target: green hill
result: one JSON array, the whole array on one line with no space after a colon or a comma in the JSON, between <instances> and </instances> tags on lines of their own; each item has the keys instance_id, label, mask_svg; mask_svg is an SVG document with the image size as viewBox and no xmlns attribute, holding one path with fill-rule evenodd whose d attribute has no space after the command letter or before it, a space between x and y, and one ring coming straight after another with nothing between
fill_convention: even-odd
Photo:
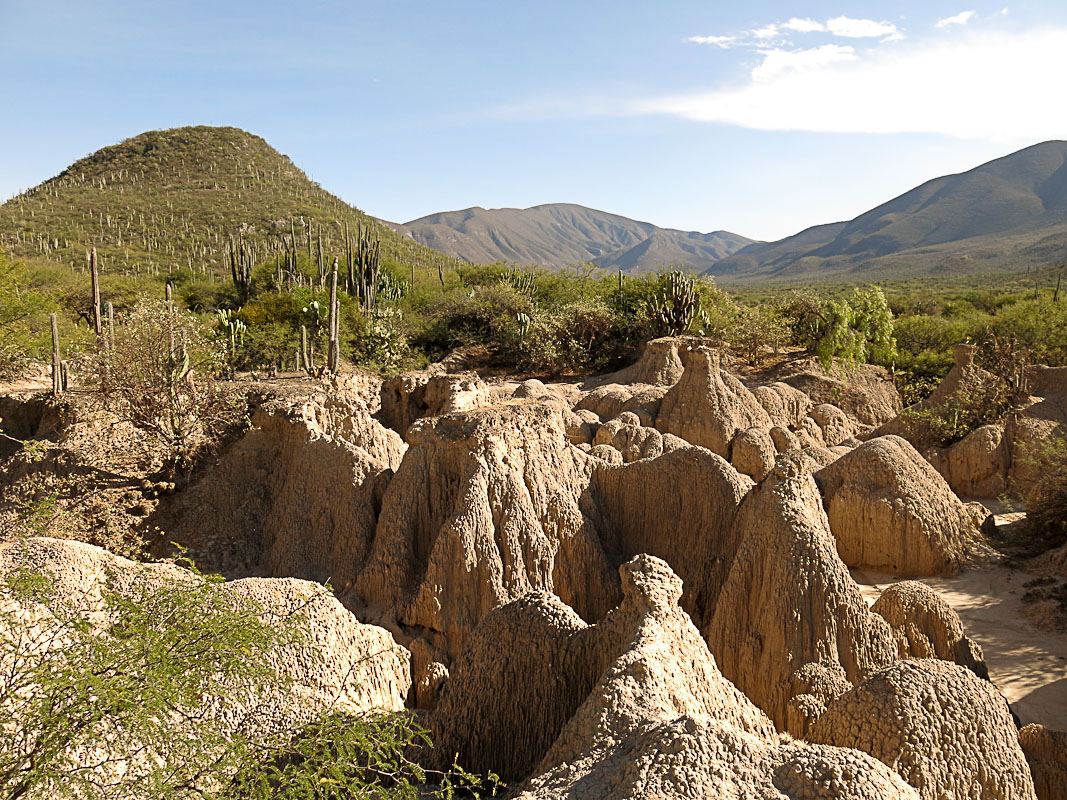
<instances>
[{"instance_id":1,"label":"green hill","mask_svg":"<svg viewBox=\"0 0 1067 800\"><path fill-rule=\"evenodd\" d=\"M383 258L397 265L439 268L459 263L399 234L321 188L263 139L236 128L199 126L147 132L82 158L60 174L0 206L0 245L18 257L42 257L76 266L85 263L87 248L97 247L103 273L156 274L182 268L206 275L228 276L228 244L231 236L240 236L261 260L281 251L295 233L296 247L306 252L322 238L323 250L331 256L342 253L344 224L369 226L381 237Z\"/></svg>"}]
</instances>

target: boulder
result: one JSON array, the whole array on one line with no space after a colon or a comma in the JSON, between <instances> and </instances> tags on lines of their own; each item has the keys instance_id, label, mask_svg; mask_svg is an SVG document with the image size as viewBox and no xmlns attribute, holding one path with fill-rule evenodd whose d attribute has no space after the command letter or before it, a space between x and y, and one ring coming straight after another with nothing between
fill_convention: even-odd
<instances>
[{"instance_id":1,"label":"boulder","mask_svg":"<svg viewBox=\"0 0 1067 800\"><path fill-rule=\"evenodd\" d=\"M976 545L978 532L974 517L952 492L941 476L914 449L906 440L896 436L886 436L866 442L815 473L840 556L850 567L865 567L907 576L954 574Z\"/></svg>"},{"instance_id":2,"label":"boulder","mask_svg":"<svg viewBox=\"0 0 1067 800\"><path fill-rule=\"evenodd\" d=\"M971 671L947 661L924 659L898 661L832 701L808 734L810 741L857 749L874 756L892 768L926 800L941 800L945 798L972 798L976 800L1034 800L1034 785L1007 702L990 682L978 679Z\"/></svg>"},{"instance_id":3,"label":"boulder","mask_svg":"<svg viewBox=\"0 0 1067 800\"><path fill-rule=\"evenodd\" d=\"M767 412L774 425L788 429L798 427L809 413L812 407L812 401L805 393L783 382L776 382L771 384L754 388L751 392L755 398Z\"/></svg>"},{"instance_id":4,"label":"boulder","mask_svg":"<svg viewBox=\"0 0 1067 800\"><path fill-rule=\"evenodd\" d=\"M701 346L683 351L685 370L679 382L664 396L656 423L657 430L676 435L696 445L705 447L725 458L730 459L733 439L739 432L752 427L770 428L772 424L769 415L742 383L720 367L720 355L718 351Z\"/></svg>"},{"instance_id":5,"label":"boulder","mask_svg":"<svg viewBox=\"0 0 1067 800\"><path fill-rule=\"evenodd\" d=\"M953 662L972 670L979 677L988 680L989 675L980 646L965 635L963 625L957 613L934 591L918 581L903 581L887 587L872 606L872 611L886 619L892 629L897 642L899 658L936 658Z\"/></svg>"},{"instance_id":6,"label":"boulder","mask_svg":"<svg viewBox=\"0 0 1067 800\"><path fill-rule=\"evenodd\" d=\"M823 440L827 446L832 447L851 439L856 431L852 422L848 417L846 413L836 406L826 403L822 403L812 408L809 415L819 427Z\"/></svg>"},{"instance_id":7,"label":"boulder","mask_svg":"<svg viewBox=\"0 0 1067 800\"><path fill-rule=\"evenodd\" d=\"M777 453L774 441L766 429L753 427L739 433L733 440L731 460L732 465L741 473L749 476L759 483L774 466Z\"/></svg>"},{"instance_id":8,"label":"boulder","mask_svg":"<svg viewBox=\"0 0 1067 800\"><path fill-rule=\"evenodd\" d=\"M1063 800L1067 795L1067 733L1051 730L1040 724L1030 724L1019 730L1019 741L1030 768L1038 800Z\"/></svg>"},{"instance_id":9,"label":"boulder","mask_svg":"<svg viewBox=\"0 0 1067 800\"><path fill-rule=\"evenodd\" d=\"M803 392L816 404L828 403L839 407L862 426L875 426L880 425L896 417L902 409L901 399L890 374L885 368L868 364L857 365L853 370L838 366L827 372L815 357L785 363L778 371L778 376L781 381Z\"/></svg>"},{"instance_id":10,"label":"boulder","mask_svg":"<svg viewBox=\"0 0 1067 800\"><path fill-rule=\"evenodd\" d=\"M1009 442L1005 435L1005 425L997 423L985 425L973 431L961 440L943 448L934 447L924 451L923 455L942 476L953 491L960 497L997 498L1005 492L1010 452Z\"/></svg>"},{"instance_id":11,"label":"boulder","mask_svg":"<svg viewBox=\"0 0 1067 800\"><path fill-rule=\"evenodd\" d=\"M609 384L643 384L653 386L670 386L678 381L684 371L680 353L695 337L664 337L647 341L642 348L640 355L635 363L617 372L587 380L583 386L586 390Z\"/></svg>"}]
</instances>

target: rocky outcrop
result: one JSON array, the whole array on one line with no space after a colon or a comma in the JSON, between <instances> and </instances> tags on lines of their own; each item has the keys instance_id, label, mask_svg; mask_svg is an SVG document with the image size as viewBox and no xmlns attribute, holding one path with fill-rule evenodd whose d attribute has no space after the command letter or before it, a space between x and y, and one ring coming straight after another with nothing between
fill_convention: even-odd
<instances>
[{"instance_id":1,"label":"rocky outcrop","mask_svg":"<svg viewBox=\"0 0 1067 800\"><path fill-rule=\"evenodd\" d=\"M822 403L813 407L810 412L810 417L816 422L822 434L822 441L829 447L837 446L851 439L856 432L852 422L842 410L832 404Z\"/></svg>"},{"instance_id":2,"label":"rocky outcrop","mask_svg":"<svg viewBox=\"0 0 1067 800\"><path fill-rule=\"evenodd\" d=\"M1030 724L1019 730L1019 740L1031 771L1038 800L1061 800L1067 796L1067 733L1051 730L1040 724Z\"/></svg>"},{"instance_id":3,"label":"rocky outcrop","mask_svg":"<svg viewBox=\"0 0 1067 800\"><path fill-rule=\"evenodd\" d=\"M971 671L945 661L928 659L899 661L832 701L808 734L811 741L854 748L873 755L896 771L927 800L947 798L973 798L977 800L1035 800L1034 786L1007 703L991 683L978 679Z\"/></svg>"},{"instance_id":4,"label":"rocky outcrop","mask_svg":"<svg viewBox=\"0 0 1067 800\"><path fill-rule=\"evenodd\" d=\"M840 556L850 567L867 567L909 576L954 574L975 544L978 533L973 514L961 503L938 473L902 437L888 436L869 441L815 473Z\"/></svg>"},{"instance_id":5,"label":"rocky outcrop","mask_svg":"<svg viewBox=\"0 0 1067 800\"><path fill-rule=\"evenodd\" d=\"M945 480L955 494L961 497L975 497L986 498L997 497L1005 492L1011 449L1003 424L987 424L973 431L961 440L943 448L936 447L925 450L923 455Z\"/></svg>"},{"instance_id":6,"label":"rocky outcrop","mask_svg":"<svg viewBox=\"0 0 1067 800\"><path fill-rule=\"evenodd\" d=\"M859 365L850 371L838 366L827 372L814 357L798 361L788 362L776 371L779 380L803 392L816 404L834 404L863 426L879 426L895 417L902 411L902 403L891 376L885 368L867 364Z\"/></svg>"},{"instance_id":7,"label":"rocky outcrop","mask_svg":"<svg viewBox=\"0 0 1067 800\"><path fill-rule=\"evenodd\" d=\"M589 491L605 547L618 564L641 553L663 558L682 579L685 590L681 605L699 625L709 617L724 580L726 566L732 561L739 533L736 516L740 504L752 485L720 457L702 448L688 446L652 460L642 461L615 468L604 465L596 468Z\"/></svg>"},{"instance_id":8,"label":"rocky outcrop","mask_svg":"<svg viewBox=\"0 0 1067 800\"><path fill-rule=\"evenodd\" d=\"M618 601L618 583L592 522L584 516L578 501L597 463L567 441L564 407L558 403L520 400L482 409L421 420L408 430L409 450L385 492L376 535L367 565L357 582L358 595L376 611L441 639L435 643L454 657L461 651L466 636L491 609L534 591L552 591L588 621L602 617Z\"/></svg>"},{"instance_id":9,"label":"rocky outcrop","mask_svg":"<svg viewBox=\"0 0 1067 800\"><path fill-rule=\"evenodd\" d=\"M651 386L671 386L679 380L684 370L680 353L693 341L700 341L694 337L664 337L646 342L636 362L617 372L589 379L583 385L584 389L589 390L610 384L643 384Z\"/></svg>"},{"instance_id":10,"label":"rocky outcrop","mask_svg":"<svg viewBox=\"0 0 1067 800\"><path fill-rule=\"evenodd\" d=\"M835 798L905 798L913 796L907 786L887 768L862 754L832 748L782 744L768 719L722 676L688 617L676 605L682 586L664 562L642 555L621 568L625 600L602 624L570 633L572 651L583 653L595 681L519 793L520 798L556 798L713 797L798 798L815 796ZM565 705L551 681L534 702Z\"/></svg>"},{"instance_id":11,"label":"rocky outcrop","mask_svg":"<svg viewBox=\"0 0 1067 800\"><path fill-rule=\"evenodd\" d=\"M664 396L656 422L656 428L664 433L671 433L696 445L704 447L729 460L734 437L740 432L752 427L770 428L772 424L770 416L746 387L738 380L720 367L720 355L718 351L699 346L685 350L682 354L685 370L679 382Z\"/></svg>"},{"instance_id":12,"label":"rocky outcrop","mask_svg":"<svg viewBox=\"0 0 1067 800\"><path fill-rule=\"evenodd\" d=\"M805 393L783 382L776 382L771 384L754 388L751 393L765 410L775 426L789 429L799 427L812 408L812 401Z\"/></svg>"},{"instance_id":13,"label":"rocky outcrop","mask_svg":"<svg viewBox=\"0 0 1067 800\"><path fill-rule=\"evenodd\" d=\"M320 713L329 707L341 713L362 713L372 709L397 711L402 709L411 684L408 655L385 629L360 623L322 586L303 580L253 578L219 584L219 591L248 600L250 610L272 625L296 612L301 613L307 634L299 643L271 654L274 668L293 683L284 692L257 699L257 715L272 724L297 726L309 714ZM39 538L0 543L0 579L18 568L49 575L59 601L94 608L104 589L137 598L164 585L182 586L203 579L170 563L142 564L111 554L100 548L79 542ZM228 715L242 701L238 692L232 697L205 698L204 704Z\"/></svg>"},{"instance_id":14,"label":"rocky outcrop","mask_svg":"<svg viewBox=\"0 0 1067 800\"><path fill-rule=\"evenodd\" d=\"M449 372L441 365L435 365L428 369L402 373L384 382L381 389L381 404L379 417L385 425L405 436L409 427L418 419L471 409L491 404L493 395L475 372Z\"/></svg>"},{"instance_id":15,"label":"rocky outcrop","mask_svg":"<svg viewBox=\"0 0 1067 800\"><path fill-rule=\"evenodd\" d=\"M838 554L814 479L796 461L783 457L769 476L745 497L736 520L740 541L709 623L704 630L705 637L723 672L779 726L799 735L807 724L789 704L796 694L810 694L810 688L796 681L796 673L808 663L816 663L855 686L877 669L893 662L898 654L889 626L880 616L871 613Z\"/></svg>"},{"instance_id":16,"label":"rocky outcrop","mask_svg":"<svg viewBox=\"0 0 1067 800\"><path fill-rule=\"evenodd\" d=\"M935 592L924 584L914 581L903 581L888 587L874 603L871 610L886 619L893 630L900 658L936 658L953 662L972 670L976 675L984 679L989 677L980 645L966 636L958 614Z\"/></svg>"},{"instance_id":17,"label":"rocky outcrop","mask_svg":"<svg viewBox=\"0 0 1067 800\"><path fill-rule=\"evenodd\" d=\"M167 540L182 543L202 568L235 577L250 576L298 577L323 582L329 580L340 593L348 590L367 559L384 491L406 448L399 436L376 421L359 395L345 393L334 388L322 388L296 404L281 400L267 402L253 413L251 430L227 449L182 492L169 499L149 522L165 531Z\"/></svg>"}]
</instances>

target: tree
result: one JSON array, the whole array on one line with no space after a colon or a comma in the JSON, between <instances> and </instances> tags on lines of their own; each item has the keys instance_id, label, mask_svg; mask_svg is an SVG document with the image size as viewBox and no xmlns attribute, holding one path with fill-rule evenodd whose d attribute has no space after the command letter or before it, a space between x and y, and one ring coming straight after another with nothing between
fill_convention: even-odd
<instances>
[{"instance_id":1,"label":"tree","mask_svg":"<svg viewBox=\"0 0 1067 800\"><path fill-rule=\"evenodd\" d=\"M743 356L753 366L758 365L763 358L767 349L777 352L783 342L787 339L788 331L775 309L766 307L740 307L737 311L735 321L728 332L731 348Z\"/></svg>"},{"instance_id":2,"label":"tree","mask_svg":"<svg viewBox=\"0 0 1067 800\"><path fill-rule=\"evenodd\" d=\"M428 743L427 734L410 714L350 716L336 713L330 702L301 699L309 721L299 731L277 730L261 699L291 695L293 682L274 669L274 651L303 646L312 597L278 620L249 598L225 590L222 578L203 576L190 569L167 578L123 573L105 581L105 589L76 596L60 591L52 576L20 567L0 578L0 792L0 799L43 798L90 800L325 798L417 798L431 776L408 758L413 747ZM430 796L450 798L456 785L477 787L480 781L457 769L437 776L440 788Z\"/></svg>"},{"instance_id":3,"label":"tree","mask_svg":"<svg viewBox=\"0 0 1067 800\"><path fill-rule=\"evenodd\" d=\"M824 300L812 292L794 292L783 305L783 313L792 320L791 327L796 341L818 356L824 367L829 367L836 359L851 367L870 361L886 364L891 364L896 355L896 342L893 336L893 316L883 292L878 287L856 288L848 298Z\"/></svg>"}]
</instances>

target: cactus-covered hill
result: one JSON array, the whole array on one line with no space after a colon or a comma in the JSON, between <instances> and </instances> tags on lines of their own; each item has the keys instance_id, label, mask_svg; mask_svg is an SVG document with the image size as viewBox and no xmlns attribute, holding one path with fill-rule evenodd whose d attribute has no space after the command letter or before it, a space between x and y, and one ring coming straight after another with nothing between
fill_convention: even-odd
<instances>
[{"instance_id":1,"label":"cactus-covered hill","mask_svg":"<svg viewBox=\"0 0 1067 800\"><path fill-rule=\"evenodd\" d=\"M0 246L18 257L38 257L69 264L84 264L87 248L97 247L104 272L138 274L185 268L204 274L228 275L227 247L231 236L240 236L264 258L281 249L284 238L295 234L297 247L307 248L321 237L328 256L341 253L344 223L369 226L381 237L383 256L399 265L434 268L451 265L454 260L402 236L326 191L263 139L237 128L197 126L146 132L82 158L55 177L0 205Z\"/></svg>"}]
</instances>

